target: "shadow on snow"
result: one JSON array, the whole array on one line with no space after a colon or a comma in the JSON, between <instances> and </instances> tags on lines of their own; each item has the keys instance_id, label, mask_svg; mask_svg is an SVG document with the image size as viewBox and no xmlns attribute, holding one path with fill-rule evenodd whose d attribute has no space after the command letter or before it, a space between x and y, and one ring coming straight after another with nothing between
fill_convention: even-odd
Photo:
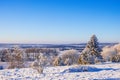
<instances>
[{"instance_id":1,"label":"shadow on snow","mask_svg":"<svg viewBox=\"0 0 120 80\"><path fill-rule=\"evenodd\" d=\"M62 73L68 73L81 72L96 72L104 70L108 71L106 70L111 70L115 71L119 69L107 68L99 68L86 66L81 66L79 67L75 67L64 70Z\"/></svg>"}]
</instances>

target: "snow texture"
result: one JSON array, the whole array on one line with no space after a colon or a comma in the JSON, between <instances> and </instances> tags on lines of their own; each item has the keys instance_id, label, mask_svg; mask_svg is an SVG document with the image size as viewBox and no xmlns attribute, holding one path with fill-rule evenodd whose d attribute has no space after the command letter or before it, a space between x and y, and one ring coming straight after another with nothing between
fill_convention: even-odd
<instances>
[{"instance_id":1,"label":"snow texture","mask_svg":"<svg viewBox=\"0 0 120 80\"><path fill-rule=\"evenodd\" d=\"M112 63L108 62L110 63L106 63L91 65L81 65L65 66L49 67L45 67L43 73L44 74L40 74L34 69L30 68L26 68L18 69L19 68L13 69L8 69L0 70L0 80L120 80L120 63Z\"/></svg>"}]
</instances>

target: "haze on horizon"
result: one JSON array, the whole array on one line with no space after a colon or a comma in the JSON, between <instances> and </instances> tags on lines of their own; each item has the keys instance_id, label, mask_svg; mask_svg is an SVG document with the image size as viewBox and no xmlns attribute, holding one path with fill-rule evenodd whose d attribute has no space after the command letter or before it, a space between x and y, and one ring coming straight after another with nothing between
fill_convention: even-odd
<instances>
[{"instance_id":1,"label":"haze on horizon","mask_svg":"<svg viewBox=\"0 0 120 80\"><path fill-rule=\"evenodd\" d=\"M120 42L120 0L0 0L0 43L74 43L87 42L92 35L95 34L98 38L100 42Z\"/></svg>"}]
</instances>

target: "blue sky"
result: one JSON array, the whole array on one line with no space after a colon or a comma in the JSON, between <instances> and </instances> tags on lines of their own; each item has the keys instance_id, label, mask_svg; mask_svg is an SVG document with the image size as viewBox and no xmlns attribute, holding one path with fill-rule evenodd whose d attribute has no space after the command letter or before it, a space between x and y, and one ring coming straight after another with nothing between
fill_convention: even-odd
<instances>
[{"instance_id":1,"label":"blue sky","mask_svg":"<svg viewBox=\"0 0 120 80\"><path fill-rule=\"evenodd\" d=\"M120 42L120 0L0 0L0 43L50 43L76 43L87 42L91 36L91 35L95 34L98 38L100 42Z\"/></svg>"}]
</instances>

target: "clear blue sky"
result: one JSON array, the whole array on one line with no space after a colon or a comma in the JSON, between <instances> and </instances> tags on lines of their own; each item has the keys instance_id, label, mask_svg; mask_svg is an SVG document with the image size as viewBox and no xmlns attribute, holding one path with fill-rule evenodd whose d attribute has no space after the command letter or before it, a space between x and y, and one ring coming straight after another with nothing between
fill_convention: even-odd
<instances>
[{"instance_id":1,"label":"clear blue sky","mask_svg":"<svg viewBox=\"0 0 120 80\"><path fill-rule=\"evenodd\" d=\"M98 37L98 38L100 42L120 42L120 0L0 0L0 43L6 42L17 43L67 43L76 43L87 42L93 33L94 34Z\"/></svg>"}]
</instances>

